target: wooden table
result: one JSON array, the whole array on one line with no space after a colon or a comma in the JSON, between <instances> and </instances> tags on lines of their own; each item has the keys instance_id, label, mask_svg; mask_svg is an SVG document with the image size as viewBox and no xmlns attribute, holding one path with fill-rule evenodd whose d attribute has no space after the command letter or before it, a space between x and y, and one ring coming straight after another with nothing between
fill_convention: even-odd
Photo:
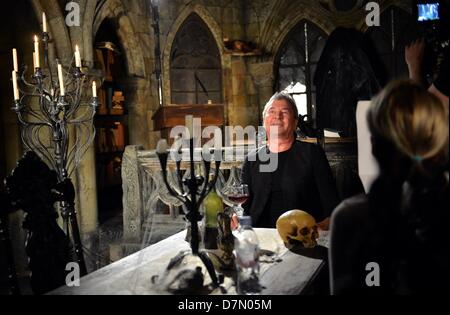
<instances>
[{"instance_id":1,"label":"wooden table","mask_svg":"<svg viewBox=\"0 0 450 315\"><path fill-rule=\"evenodd\" d=\"M165 294L157 289L151 280L152 276L162 274L170 260L180 251L189 249L189 244L184 239L187 231L183 231L92 273L80 279L80 287L62 287L49 294L56 295L142 295ZM263 287L262 295L283 295L302 294L325 264L326 256L327 236L322 234L318 243L325 246L319 246L312 250L287 250L275 229L255 229L259 240L261 249L276 252L281 259L277 262L269 261L261 256L260 281ZM236 291L231 278L226 277L222 287L226 289L226 295L235 295ZM225 294L223 290L217 289L210 294L217 295ZM208 283L208 276L204 283Z\"/></svg>"}]
</instances>

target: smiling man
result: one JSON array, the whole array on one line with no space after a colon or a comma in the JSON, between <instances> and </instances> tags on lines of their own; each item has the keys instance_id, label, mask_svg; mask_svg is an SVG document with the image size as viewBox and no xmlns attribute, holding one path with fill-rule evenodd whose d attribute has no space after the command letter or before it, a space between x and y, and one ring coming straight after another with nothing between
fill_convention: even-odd
<instances>
[{"instance_id":1,"label":"smiling man","mask_svg":"<svg viewBox=\"0 0 450 315\"><path fill-rule=\"evenodd\" d=\"M336 186L325 154L320 146L304 142L296 141L296 129L298 121L298 112L295 102L287 93L276 93L266 105L263 112L264 126L267 136L267 145L258 149L247 156L242 171L242 181L249 186L250 197L244 205L245 212L250 215L255 227L275 228L276 221L281 214L292 209L301 209L311 214L319 223L319 227L324 230L328 230L330 214L339 202ZM270 159L276 159L278 165L273 171L267 172L261 171L261 164L270 163L258 157L267 156L267 152Z\"/></svg>"}]
</instances>

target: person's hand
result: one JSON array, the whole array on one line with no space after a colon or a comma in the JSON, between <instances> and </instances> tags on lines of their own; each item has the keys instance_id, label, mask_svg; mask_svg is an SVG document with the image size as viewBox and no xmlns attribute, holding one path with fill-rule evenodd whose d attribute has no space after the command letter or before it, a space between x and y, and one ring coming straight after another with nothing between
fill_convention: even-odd
<instances>
[{"instance_id":1,"label":"person's hand","mask_svg":"<svg viewBox=\"0 0 450 315\"><path fill-rule=\"evenodd\" d=\"M330 217L327 217L327 218L317 224L317 225L320 230L327 231L329 230L330 222Z\"/></svg>"},{"instance_id":2,"label":"person's hand","mask_svg":"<svg viewBox=\"0 0 450 315\"><path fill-rule=\"evenodd\" d=\"M238 217L236 214L233 214L231 220L231 229L232 231L236 230L239 226L239 222Z\"/></svg>"},{"instance_id":3,"label":"person's hand","mask_svg":"<svg viewBox=\"0 0 450 315\"><path fill-rule=\"evenodd\" d=\"M410 43L409 45L405 46L405 61L408 67L409 71L410 78L420 83L421 77L420 70L425 48L425 42L423 38L421 38Z\"/></svg>"}]
</instances>

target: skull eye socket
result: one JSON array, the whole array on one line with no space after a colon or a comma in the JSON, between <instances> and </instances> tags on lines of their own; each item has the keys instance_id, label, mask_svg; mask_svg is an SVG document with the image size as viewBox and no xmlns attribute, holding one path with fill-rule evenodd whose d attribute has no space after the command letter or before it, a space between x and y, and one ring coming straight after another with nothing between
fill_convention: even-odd
<instances>
[{"instance_id":1,"label":"skull eye socket","mask_svg":"<svg viewBox=\"0 0 450 315\"><path fill-rule=\"evenodd\" d=\"M319 238L319 234L317 226L315 226L313 230L313 238L315 239Z\"/></svg>"},{"instance_id":2,"label":"skull eye socket","mask_svg":"<svg viewBox=\"0 0 450 315\"><path fill-rule=\"evenodd\" d=\"M305 236L309 234L309 229L307 227L303 227L305 228L300 229L299 233L301 234L299 235Z\"/></svg>"}]
</instances>

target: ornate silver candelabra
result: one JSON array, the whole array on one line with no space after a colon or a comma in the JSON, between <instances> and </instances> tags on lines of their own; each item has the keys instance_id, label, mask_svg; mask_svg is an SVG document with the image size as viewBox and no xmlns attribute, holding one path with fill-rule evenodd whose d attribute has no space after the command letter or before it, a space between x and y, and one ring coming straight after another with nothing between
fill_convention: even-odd
<instances>
[{"instance_id":1,"label":"ornate silver candelabra","mask_svg":"<svg viewBox=\"0 0 450 315\"><path fill-rule=\"evenodd\" d=\"M21 126L21 138L27 149L35 152L57 173L61 192L60 210L67 235L72 235L76 257L82 275L87 273L83 252L82 244L74 206L75 192L70 176L74 172L95 136L95 129L93 121L98 103L95 81L92 86L93 96L89 101L83 97L83 89L87 80L86 75L82 72L80 55L77 47L75 53L75 68L71 64L67 67L63 67L57 59L53 63L49 61L48 48L50 37L45 28L40 40L43 44L44 58L44 67L40 67L39 52L39 38L35 35L34 58L34 70L31 75L27 74L27 66L23 67L20 74L17 68L17 54L14 50L14 70L12 75L14 91L14 103L12 110L16 113Z\"/></svg>"}]
</instances>

